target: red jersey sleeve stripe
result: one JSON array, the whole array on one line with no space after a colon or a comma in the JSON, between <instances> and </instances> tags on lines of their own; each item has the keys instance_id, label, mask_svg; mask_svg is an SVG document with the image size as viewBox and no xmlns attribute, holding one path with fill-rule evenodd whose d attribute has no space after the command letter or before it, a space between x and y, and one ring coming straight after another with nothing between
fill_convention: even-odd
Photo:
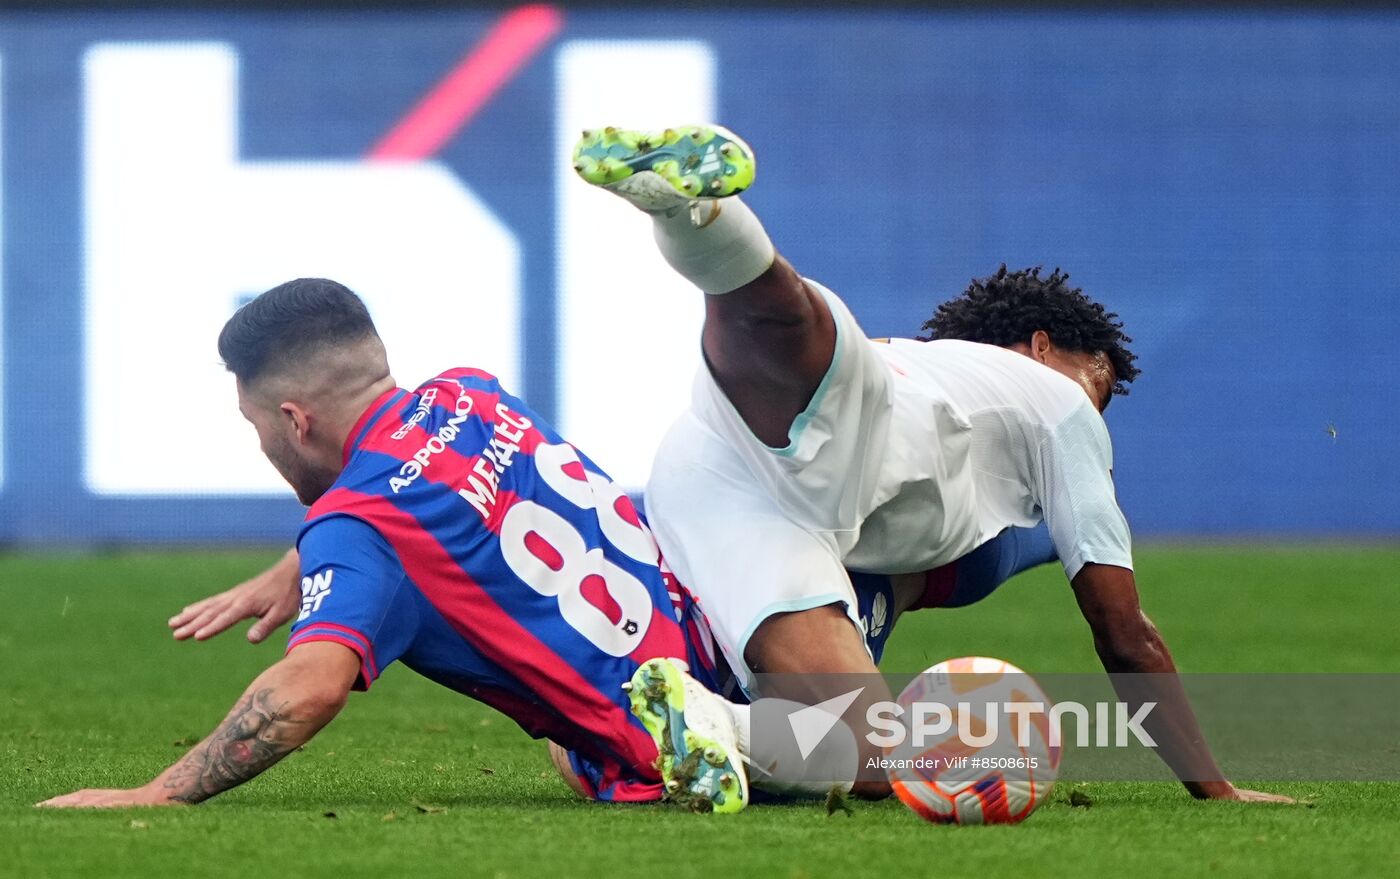
<instances>
[{"instance_id":1,"label":"red jersey sleeve stripe","mask_svg":"<svg viewBox=\"0 0 1400 879\"><path fill-rule=\"evenodd\" d=\"M374 654L372 642L369 638L360 632L351 628L331 622L316 622L306 627L294 635L289 643L297 643L311 634L323 634L332 635L354 642L356 646L356 652L360 654L376 678L379 672L379 667Z\"/></svg>"},{"instance_id":2,"label":"red jersey sleeve stripe","mask_svg":"<svg viewBox=\"0 0 1400 879\"><path fill-rule=\"evenodd\" d=\"M340 644L355 652L361 658L360 677L363 685L362 689L367 689L378 676L368 661L365 648L354 639L332 632L319 632L314 630L300 633L291 640L287 649L287 654L297 647L308 643L317 642L328 642Z\"/></svg>"}]
</instances>

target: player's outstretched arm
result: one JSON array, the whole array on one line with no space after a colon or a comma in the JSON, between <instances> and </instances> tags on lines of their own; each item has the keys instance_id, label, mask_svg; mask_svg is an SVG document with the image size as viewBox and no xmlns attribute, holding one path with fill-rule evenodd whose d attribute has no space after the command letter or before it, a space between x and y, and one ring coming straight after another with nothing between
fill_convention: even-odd
<instances>
[{"instance_id":1,"label":"player's outstretched arm","mask_svg":"<svg viewBox=\"0 0 1400 879\"><path fill-rule=\"evenodd\" d=\"M339 713L360 670L360 658L348 648L331 642L312 642L300 645L254 680L217 729L154 780L138 788L110 790L85 789L36 804L42 807L116 807L196 804L257 776L309 740Z\"/></svg>"},{"instance_id":2,"label":"player's outstretched arm","mask_svg":"<svg viewBox=\"0 0 1400 879\"><path fill-rule=\"evenodd\" d=\"M294 547L271 567L232 588L189 605L167 622L177 640L194 639L200 641L214 637L244 619L255 618L256 622L247 631L249 642L258 643L291 619L298 606L300 573L298 553Z\"/></svg>"},{"instance_id":3,"label":"player's outstretched arm","mask_svg":"<svg viewBox=\"0 0 1400 879\"><path fill-rule=\"evenodd\" d=\"M1235 788L1222 774L1209 748L1184 689L1170 653L1158 630L1142 611L1132 571L1123 567L1087 563L1072 580L1076 599L1093 632L1096 650L1106 670L1113 676L1119 697L1132 706L1148 702L1157 703L1141 725L1156 742L1159 755L1176 773L1190 793L1197 798L1289 803L1294 802L1288 797Z\"/></svg>"}]
</instances>

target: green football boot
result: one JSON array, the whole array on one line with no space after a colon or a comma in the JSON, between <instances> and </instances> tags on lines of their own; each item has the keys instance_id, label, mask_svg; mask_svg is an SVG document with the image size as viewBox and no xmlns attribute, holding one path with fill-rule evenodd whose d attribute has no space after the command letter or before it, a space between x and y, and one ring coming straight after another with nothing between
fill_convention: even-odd
<instances>
[{"instance_id":1,"label":"green football boot","mask_svg":"<svg viewBox=\"0 0 1400 879\"><path fill-rule=\"evenodd\" d=\"M710 125L669 128L654 132L634 131L608 127L585 131L573 151L573 167L582 179L617 194L648 213L668 212L704 201L734 196L748 188L754 180L755 162L752 150L737 136L720 126Z\"/></svg>"},{"instance_id":2,"label":"green football boot","mask_svg":"<svg viewBox=\"0 0 1400 879\"><path fill-rule=\"evenodd\" d=\"M643 663L629 683L622 685L629 695L632 711L656 742L658 753L657 767L662 774L667 800L696 811L729 814L744 809L749 799L747 774L738 747L738 735L733 714L726 708L721 697L706 689L673 660L660 658Z\"/></svg>"}]
</instances>

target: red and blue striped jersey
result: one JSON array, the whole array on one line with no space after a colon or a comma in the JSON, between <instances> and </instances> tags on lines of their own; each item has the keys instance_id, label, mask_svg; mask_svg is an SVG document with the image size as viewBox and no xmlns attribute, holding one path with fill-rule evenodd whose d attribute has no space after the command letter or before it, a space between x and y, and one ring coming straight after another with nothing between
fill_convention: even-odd
<instances>
[{"instance_id":1,"label":"red and blue striped jersey","mask_svg":"<svg viewBox=\"0 0 1400 879\"><path fill-rule=\"evenodd\" d=\"M629 498L591 461L557 435L538 415L485 372L461 367L444 373L411 392L397 388L372 403L346 439L344 470L332 488L311 507L298 541L303 576L301 612L292 629L289 649L309 641L336 641L355 651L363 662L357 688L366 688L396 659L430 679L494 706L536 737L548 737L573 752L575 769L601 799L648 800L661 797L653 740L630 714L621 686L644 660L659 656L681 658L704 681L714 667L697 611L666 568L651 533Z\"/></svg>"}]
</instances>

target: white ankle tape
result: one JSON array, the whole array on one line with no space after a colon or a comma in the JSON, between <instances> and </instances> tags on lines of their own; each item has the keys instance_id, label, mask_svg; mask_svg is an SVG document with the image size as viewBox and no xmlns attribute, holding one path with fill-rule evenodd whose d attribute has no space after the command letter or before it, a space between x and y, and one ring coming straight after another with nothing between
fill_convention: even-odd
<instances>
[{"instance_id":1,"label":"white ankle tape","mask_svg":"<svg viewBox=\"0 0 1400 879\"><path fill-rule=\"evenodd\" d=\"M707 294L716 295L731 292L753 281L769 269L776 257L773 245L755 214L739 198L727 198L711 204L719 212L699 227L694 223L688 210L677 210L670 216L661 213L653 214L655 238L662 254L673 268Z\"/></svg>"}]
</instances>

